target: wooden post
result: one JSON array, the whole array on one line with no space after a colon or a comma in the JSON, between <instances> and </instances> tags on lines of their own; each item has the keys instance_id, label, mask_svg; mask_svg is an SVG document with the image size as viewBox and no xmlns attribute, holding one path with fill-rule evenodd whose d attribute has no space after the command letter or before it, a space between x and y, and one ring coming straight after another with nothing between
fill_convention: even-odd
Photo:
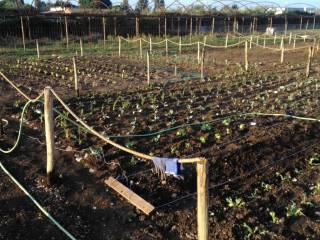
<instances>
[{"instance_id":1,"label":"wooden post","mask_svg":"<svg viewBox=\"0 0 320 240\"><path fill-rule=\"evenodd\" d=\"M55 146L54 148L55 143L54 138L54 130L53 109L53 100L52 96L51 89L50 87L46 87L44 90L44 110L45 130L46 138L47 158L47 170L46 168L48 184L51 184L53 179L54 169L54 152Z\"/></svg>"},{"instance_id":2,"label":"wooden post","mask_svg":"<svg viewBox=\"0 0 320 240\"><path fill-rule=\"evenodd\" d=\"M290 32L289 39L289 45L291 45L292 39L292 32Z\"/></svg>"},{"instance_id":3,"label":"wooden post","mask_svg":"<svg viewBox=\"0 0 320 240\"><path fill-rule=\"evenodd\" d=\"M64 17L65 23L65 27L66 41L67 48L69 48L69 40L68 31L68 27L67 16Z\"/></svg>"},{"instance_id":4,"label":"wooden post","mask_svg":"<svg viewBox=\"0 0 320 240\"><path fill-rule=\"evenodd\" d=\"M293 44L293 48L297 47L296 46L296 36L295 34Z\"/></svg>"},{"instance_id":5,"label":"wooden post","mask_svg":"<svg viewBox=\"0 0 320 240\"><path fill-rule=\"evenodd\" d=\"M106 22L105 17L102 18L103 28L103 42L105 48L106 45Z\"/></svg>"},{"instance_id":6,"label":"wooden post","mask_svg":"<svg viewBox=\"0 0 320 240\"><path fill-rule=\"evenodd\" d=\"M225 48L229 47L228 46L228 42L229 34L227 33L225 41Z\"/></svg>"},{"instance_id":7,"label":"wooden post","mask_svg":"<svg viewBox=\"0 0 320 240\"><path fill-rule=\"evenodd\" d=\"M78 98L80 94L79 93L78 82L78 78L76 64L75 57L72 58L73 62L74 76L74 83L76 95Z\"/></svg>"},{"instance_id":8,"label":"wooden post","mask_svg":"<svg viewBox=\"0 0 320 240\"><path fill-rule=\"evenodd\" d=\"M215 19L213 16L212 20L211 29L211 34L213 35L214 34L215 26Z\"/></svg>"},{"instance_id":9,"label":"wooden post","mask_svg":"<svg viewBox=\"0 0 320 240\"><path fill-rule=\"evenodd\" d=\"M300 30L302 30L302 27L303 19L301 15L300 20Z\"/></svg>"},{"instance_id":10,"label":"wooden post","mask_svg":"<svg viewBox=\"0 0 320 240\"><path fill-rule=\"evenodd\" d=\"M309 19L307 19L306 28L306 32L308 30L309 24Z\"/></svg>"},{"instance_id":11,"label":"wooden post","mask_svg":"<svg viewBox=\"0 0 320 240\"><path fill-rule=\"evenodd\" d=\"M280 48L281 50L284 46L284 37L281 38Z\"/></svg>"},{"instance_id":12,"label":"wooden post","mask_svg":"<svg viewBox=\"0 0 320 240\"><path fill-rule=\"evenodd\" d=\"M274 39L274 46L276 44L277 36L277 34L275 32Z\"/></svg>"},{"instance_id":13,"label":"wooden post","mask_svg":"<svg viewBox=\"0 0 320 240\"><path fill-rule=\"evenodd\" d=\"M182 39L180 35L179 40L179 53L181 56L182 50Z\"/></svg>"},{"instance_id":14,"label":"wooden post","mask_svg":"<svg viewBox=\"0 0 320 240\"><path fill-rule=\"evenodd\" d=\"M140 23L138 22L140 22L138 17L136 17L135 20L135 30L136 36L137 38L140 34L140 30L139 32L140 28Z\"/></svg>"},{"instance_id":15,"label":"wooden post","mask_svg":"<svg viewBox=\"0 0 320 240\"><path fill-rule=\"evenodd\" d=\"M149 49L151 55L152 52L152 39L150 36L149 41Z\"/></svg>"},{"instance_id":16,"label":"wooden post","mask_svg":"<svg viewBox=\"0 0 320 240\"><path fill-rule=\"evenodd\" d=\"M121 39L122 38L118 37L119 41L118 46L118 54L120 58L121 56Z\"/></svg>"},{"instance_id":17,"label":"wooden post","mask_svg":"<svg viewBox=\"0 0 320 240\"><path fill-rule=\"evenodd\" d=\"M311 62L312 56L312 48L314 47L309 47L309 51L307 63L306 70L306 77L309 77L310 73Z\"/></svg>"},{"instance_id":18,"label":"wooden post","mask_svg":"<svg viewBox=\"0 0 320 240\"><path fill-rule=\"evenodd\" d=\"M149 51L147 51L147 84L150 85L150 62Z\"/></svg>"},{"instance_id":19,"label":"wooden post","mask_svg":"<svg viewBox=\"0 0 320 240\"><path fill-rule=\"evenodd\" d=\"M248 71L248 43L246 40L245 45L245 70Z\"/></svg>"},{"instance_id":20,"label":"wooden post","mask_svg":"<svg viewBox=\"0 0 320 240\"><path fill-rule=\"evenodd\" d=\"M179 37L180 35L180 17L178 17L177 22L178 26L177 27L177 33Z\"/></svg>"},{"instance_id":21,"label":"wooden post","mask_svg":"<svg viewBox=\"0 0 320 240\"><path fill-rule=\"evenodd\" d=\"M139 41L139 45L141 46L139 46L140 50L140 59L142 59L142 40L140 37Z\"/></svg>"},{"instance_id":22,"label":"wooden post","mask_svg":"<svg viewBox=\"0 0 320 240\"><path fill-rule=\"evenodd\" d=\"M198 64L200 64L200 42L198 42L197 47L198 47L197 56Z\"/></svg>"},{"instance_id":23,"label":"wooden post","mask_svg":"<svg viewBox=\"0 0 320 240\"><path fill-rule=\"evenodd\" d=\"M40 57L39 44L38 39L36 39L36 43L37 55L38 59L40 59Z\"/></svg>"},{"instance_id":24,"label":"wooden post","mask_svg":"<svg viewBox=\"0 0 320 240\"><path fill-rule=\"evenodd\" d=\"M313 30L315 30L316 18L314 15L313 22Z\"/></svg>"},{"instance_id":25,"label":"wooden post","mask_svg":"<svg viewBox=\"0 0 320 240\"><path fill-rule=\"evenodd\" d=\"M263 46L265 49L266 45L266 37L264 37Z\"/></svg>"},{"instance_id":26,"label":"wooden post","mask_svg":"<svg viewBox=\"0 0 320 240\"><path fill-rule=\"evenodd\" d=\"M197 212L198 236L198 240L208 240L208 163L206 159L202 159L204 160L200 162L197 162Z\"/></svg>"},{"instance_id":27,"label":"wooden post","mask_svg":"<svg viewBox=\"0 0 320 240\"><path fill-rule=\"evenodd\" d=\"M257 46L259 43L259 35L257 35L256 42Z\"/></svg>"},{"instance_id":28,"label":"wooden post","mask_svg":"<svg viewBox=\"0 0 320 240\"><path fill-rule=\"evenodd\" d=\"M287 15L285 15L285 37L287 34L287 30L288 26Z\"/></svg>"},{"instance_id":29,"label":"wooden post","mask_svg":"<svg viewBox=\"0 0 320 240\"><path fill-rule=\"evenodd\" d=\"M284 60L284 50L285 50L284 46L282 46L281 51L281 56L280 63L283 64Z\"/></svg>"},{"instance_id":30,"label":"wooden post","mask_svg":"<svg viewBox=\"0 0 320 240\"><path fill-rule=\"evenodd\" d=\"M193 20L191 15L190 22L190 29L189 33L190 37L190 41L191 43L191 39L193 32Z\"/></svg>"},{"instance_id":31,"label":"wooden post","mask_svg":"<svg viewBox=\"0 0 320 240\"><path fill-rule=\"evenodd\" d=\"M89 41L91 47L92 40L91 27L91 17L88 17L88 31L89 39L90 43Z\"/></svg>"},{"instance_id":32,"label":"wooden post","mask_svg":"<svg viewBox=\"0 0 320 240\"><path fill-rule=\"evenodd\" d=\"M201 60L201 78L203 81L204 77L204 69L205 53L206 39L206 35L204 38L202 53Z\"/></svg>"},{"instance_id":33,"label":"wooden post","mask_svg":"<svg viewBox=\"0 0 320 240\"><path fill-rule=\"evenodd\" d=\"M165 47L166 49L165 48L166 54L166 58L168 58L168 40L166 37L165 43Z\"/></svg>"},{"instance_id":34,"label":"wooden post","mask_svg":"<svg viewBox=\"0 0 320 240\"><path fill-rule=\"evenodd\" d=\"M83 57L83 42L81 37L80 40L80 56Z\"/></svg>"},{"instance_id":35,"label":"wooden post","mask_svg":"<svg viewBox=\"0 0 320 240\"><path fill-rule=\"evenodd\" d=\"M316 49L316 45L317 41L315 37L314 40L312 48L312 59L314 57L315 49Z\"/></svg>"},{"instance_id":36,"label":"wooden post","mask_svg":"<svg viewBox=\"0 0 320 240\"><path fill-rule=\"evenodd\" d=\"M271 17L270 22L270 26L272 29L273 25L273 17Z\"/></svg>"},{"instance_id":37,"label":"wooden post","mask_svg":"<svg viewBox=\"0 0 320 240\"><path fill-rule=\"evenodd\" d=\"M253 37L252 34L250 38L250 43L249 48L252 49L252 45Z\"/></svg>"},{"instance_id":38,"label":"wooden post","mask_svg":"<svg viewBox=\"0 0 320 240\"><path fill-rule=\"evenodd\" d=\"M20 17L21 25L22 39L24 51L26 50L25 38L24 25L23 21L23 17L22 16Z\"/></svg>"}]
</instances>

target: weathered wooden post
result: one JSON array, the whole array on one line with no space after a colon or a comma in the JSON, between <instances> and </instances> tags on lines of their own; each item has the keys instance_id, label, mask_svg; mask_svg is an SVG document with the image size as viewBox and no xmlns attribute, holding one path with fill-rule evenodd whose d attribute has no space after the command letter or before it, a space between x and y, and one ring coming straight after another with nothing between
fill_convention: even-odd
<instances>
[{"instance_id":1,"label":"weathered wooden post","mask_svg":"<svg viewBox=\"0 0 320 240\"><path fill-rule=\"evenodd\" d=\"M67 48L69 48L69 40L68 29L68 25L67 16L64 17L65 23L65 27L66 41Z\"/></svg>"},{"instance_id":2,"label":"weathered wooden post","mask_svg":"<svg viewBox=\"0 0 320 240\"><path fill-rule=\"evenodd\" d=\"M250 38L250 43L249 48L252 49L252 45L253 37L252 34Z\"/></svg>"},{"instance_id":3,"label":"weathered wooden post","mask_svg":"<svg viewBox=\"0 0 320 240\"><path fill-rule=\"evenodd\" d=\"M197 50L197 56L198 64L200 64L200 42L198 42L197 45L198 49Z\"/></svg>"},{"instance_id":4,"label":"weathered wooden post","mask_svg":"<svg viewBox=\"0 0 320 240\"><path fill-rule=\"evenodd\" d=\"M80 94L79 94L78 79L77 70L75 57L72 58L73 62L74 78L74 83L76 95L78 98Z\"/></svg>"},{"instance_id":5,"label":"weathered wooden post","mask_svg":"<svg viewBox=\"0 0 320 240\"><path fill-rule=\"evenodd\" d=\"M106 21L105 17L102 18L103 32L103 42L105 48L106 45Z\"/></svg>"},{"instance_id":6,"label":"weathered wooden post","mask_svg":"<svg viewBox=\"0 0 320 240\"><path fill-rule=\"evenodd\" d=\"M139 32L140 29L140 25L139 22L140 22L138 17L136 17L135 20L135 34L137 38L140 34L140 30Z\"/></svg>"},{"instance_id":7,"label":"weathered wooden post","mask_svg":"<svg viewBox=\"0 0 320 240\"><path fill-rule=\"evenodd\" d=\"M198 240L208 240L208 163L206 159L202 159L202 160L197 162L197 211L198 233Z\"/></svg>"},{"instance_id":8,"label":"weathered wooden post","mask_svg":"<svg viewBox=\"0 0 320 240\"><path fill-rule=\"evenodd\" d=\"M81 37L80 40L80 56L83 57L83 42Z\"/></svg>"},{"instance_id":9,"label":"weathered wooden post","mask_svg":"<svg viewBox=\"0 0 320 240\"><path fill-rule=\"evenodd\" d=\"M54 153L55 149L54 130L53 109L53 100L52 96L51 89L50 87L46 87L44 90L44 113L45 129L46 139L47 159L47 170L46 168L48 184L51 184L53 179L54 169Z\"/></svg>"},{"instance_id":10,"label":"weathered wooden post","mask_svg":"<svg viewBox=\"0 0 320 240\"><path fill-rule=\"evenodd\" d=\"M121 56L121 39L122 38L118 37L118 54L120 58Z\"/></svg>"},{"instance_id":11,"label":"weathered wooden post","mask_svg":"<svg viewBox=\"0 0 320 240\"><path fill-rule=\"evenodd\" d=\"M22 40L24 51L26 50L25 37L24 27L23 18L24 17L20 16L21 28L22 36Z\"/></svg>"},{"instance_id":12,"label":"weathered wooden post","mask_svg":"<svg viewBox=\"0 0 320 240\"><path fill-rule=\"evenodd\" d=\"M301 15L300 20L300 30L302 30L302 27L303 19Z\"/></svg>"},{"instance_id":13,"label":"weathered wooden post","mask_svg":"<svg viewBox=\"0 0 320 240\"><path fill-rule=\"evenodd\" d=\"M140 59L142 59L142 40L140 37L139 42L140 55Z\"/></svg>"},{"instance_id":14,"label":"weathered wooden post","mask_svg":"<svg viewBox=\"0 0 320 240\"><path fill-rule=\"evenodd\" d=\"M306 32L308 30L309 24L309 19L307 19L306 28Z\"/></svg>"},{"instance_id":15,"label":"weathered wooden post","mask_svg":"<svg viewBox=\"0 0 320 240\"><path fill-rule=\"evenodd\" d=\"M149 37L149 47L150 55L152 52L152 39L153 38Z\"/></svg>"},{"instance_id":16,"label":"weathered wooden post","mask_svg":"<svg viewBox=\"0 0 320 240\"><path fill-rule=\"evenodd\" d=\"M228 46L228 42L229 34L227 33L225 41L225 48L229 47Z\"/></svg>"},{"instance_id":17,"label":"weathered wooden post","mask_svg":"<svg viewBox=\"0 0 320 240\"><path fill-rule=\"evenodd\" d=\"M277 34L275 32L274 39L274 46L276 44L277 36Z\"/></svg>"},{"instance_id":18,"label":"weathered wooden post","mask_svg":"<svg viewBox=\"0 0 320 240\"><path fill-rule=\"evenodd\" d=\"M215 25L215 19L213 16L212 20L211 29L211 34L214 35Z\"/></svg>"},{"instance_id":19,"label":"weathered wooden post","mask_svg":"<svg viewBox=\"0 0 320 240\"><path fill-rule=\"evenodd\" d=\"M245 41L245 70L248 71L248 65L249 67L248 62L248 43L249 42Z\"/></svg>"},{"instance_id":20,"label":"weathered wooden post","mask_svg":"<svg viewBox=\"0 0 320 240\"><path fill-rule=\"evenodd\" d=\"M92 40L91 25L91 18L89 15L88 20L88 31L89 39L90 43L89 41L91 47Z\"/></svg>"},{"instance_id":21,"label":"weathered wooden post","mask_svg":"<svg viewBox=\"0 0 320 240\"><path fill-rule=\"evenodd\" d=\"M281 56L280 63L282 64L284 61L284 53L285 49L283 45L281 48Z\"/></svg>"},{"instance_id":22,"label":"weathered wooden post","mask_svg":"<svg viewBox=\"0 0 320 240\"><path fill-rule=\"evenodd\" d=\"M291 45L292 39L292 32L290 32L289 39L289 45Z\"/></svg>"},{"instance_id":23,"label":"weathered wooden post","mask_svg":"<svg viewBox=\"0 0 320 240\"><path fill-rule=\"evenodd\" d=\"M150 62L149 51L147 51L147 84L150 85Z\"/></svg>"},{"instance_id":24,"label":"weathered wooden post","mask_svg":"<svg viewBox=\"0 0 320 240\"><path fill-rule=\"evenodd\" d=\"M314 15L313 22L313 30L315 30L316 18Z\"/></svg>"},{"instance_id":25,"label":"weathered wooden post","mask_svg":"<svg viewBox=\"0 0 320 240\"><path fill-rule=\"evenodd\" d=\"M32 39L31 34L30 20L29 16L25 17L27 18L28 30L28 35L30 41Z\"/></svg>"},{"instance_id":26,"label":"weathered wooden post","mask_svg":"<svg viewBox=\"0 0 320 240\"><path fill-rule=\"evenodd\" d=\"M204 77L204 67L205 55L206 39L206 35L204 38L202 53L201 60L201 78L203 81Z\"/></svg>"},{"instance_id":27,"label":"weathered wooden post","mask_svg":"<svg viewBox=\"0 0 320 240\"><path fill-rule=\"evenodd\" d=\"M179 40L179 53L181 56L182 50L182 39L180 35Z\"/></svg>"},{"instance_id":28,"label":"weathered wooden post","mask_svg":"<svg viewBox=\"0 0 320 240\"><path fill-rule=\"evenodd\" d=\"M293 44L293 48L297 47L296 46L296 34L294 37Z\"/></svg>"},{"instance_id":29,"label":"weathered wooden post","mask_svg":"<svg viewBox=\"0 0 320 240\"><path fill-rule=\"evenodd\" d=\"M285 15L285 37L287 35L288 23L287 19L287 15Z\"/></svg>"},{"instance_id":30,"label":"weathered wooden post","mask_svg":"<svg viewBox=\"0 0 320 240\"><path fill-rule=\"evenodd\" d=\"M178 26L177 27L177 33L179 37L180 35L180 17L178 17L177 22Z\"/></svg>"},{"instance_id":31,"label":"weathered wooden post","mask_svg":"<svg viewBox=\"0 0 320 240\"><path fill-rule=\"evenodd\" d=\"M264 36L263 46L265 49L266 45L266 37Z\"/></svg>"},{"instance_id":32,"label":"weathered wooden post","mask_svg":"<svg viewBox=\"0 0 320 240\"><path fill-rule=\"evenodd\" d=\"M161 19L159 16L158 21L158 34L160 38L161 36Z\"/></svg>"},{"instance_id":33,"label":"weathered wooden post","mask_svg":"<svg viewBox=\"0 0 320 240\"><path fill-rule=\"evenodd\" d=\"M256 39L256 43L258 46L259 42L259 35L257 35Z\"/></svg>"},{"instance_id":34,"label":"weathered wooden post","mask_svg":"<svg viewBox=\"0 0 320 240\"><path fill-rule=\"evenodd\" d=\"M309 52L307 61L306 72L306 77L309 77L310 73L311 64L312 58L312 48L314 47L309 47L308 51L309 49Z\"/></svg>"},{"instance_id":35,"label":"weathered wooden post","mask_svg":"<svg viewBox=\"0 0 320 240\"><path fill-rule=\"evenodd\" d=\"M165 44L166 58L168 58L168 40L166 37Z\"/></svg>"},{"instance_id":36,"label":"weathered wooden post","mask_svg":"<svg viewBox=\"0 0 320 240\"><path fill-rule=\"evenodd\" d=\"M36 43L37 55L38 59L40 59L40 57L39 44L38 39L36 39Z\"/></svg>"}]
</instances>

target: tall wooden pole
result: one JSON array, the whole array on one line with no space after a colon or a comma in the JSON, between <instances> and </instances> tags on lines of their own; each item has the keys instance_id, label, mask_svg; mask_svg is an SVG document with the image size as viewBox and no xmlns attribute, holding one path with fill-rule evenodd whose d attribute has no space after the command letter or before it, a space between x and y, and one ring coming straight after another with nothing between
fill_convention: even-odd
<instances>
[{"instance_id":1,"label":"tall wooden pole","mask_svg":"<svg viewBox=\"0 0 320 240\"><path fill-rule=\"evenodd\" d=\"M149 51L147 51L147 84L150 85L150 62Z\"/></svg>"},{"instance_id":2,"label":"tall wooden pole","mask_svg":"<svg viewBox=\"0 0 320 240\"><path fill-rule=\"evenodd\" d=\"M225 41L225 48L229 47L228 46L228 42L229 34L227 33Z\"/></svg>"},{"instance_id":3,"label":"tall wooden pole","mask_svg":"<svg viewBox=\"0 0 320 240\"><path fill-rule=\"evenodd\" d=\"M306 70L306 77L309 77L310 73L311 62L312 56L312 50L313 52L312 48L314 47L309 47L308 51L309 49L309 51L307 63Z\"/></svg>"},{"instance_id":4,"label":"tall wooden pole","mask_svg":"<svg viewBox=\"0 0 320 240\"><path fill-rule=\"evenodd\" d=\"M48 184L49 183L50 185L52 182L53 175L54 171L54 152L55 146L54 148L55 143L54 138L54 130L53 109L53 100L52 96L51 89L50 87L46 87L44 90L44 110L45 130L46 138L47 158L47 170L46 168Z\"/></svg>"},{"instance_id":5,"label":"tall wooden pole","mask_svg":"<svg viewBox=\"0 0 320 240\"><path fill-rule=\"evenodd\" d=\"M38 59L40 59L40 57L39 44L38 39L36 39L36 43L37 55Z\"/></svg>"},{"instance_id":6,"label":"tall wooden pole","mask_svg":"<svg viewBox=\"0 0 320 240\"><path fill-rule=\"evenodd\" d=\"M248 71L248 65L249 67L248 62L248 43L246 40L245 45L245 70Z\"/></svg>"},{"instance_id":7,"label":"tall wooden pole","mask_svg":"<svg viewBox=\"0 0 320 240\"><path fill-rule=\"evenodd\" d=\"M211 34L213 35L214 34L215 26L215 19L213 16L212 20L211 29Z\"/></svg>"},{"instance_id":8,"label":"tall wooden pole","mask_svg":"<svg viewBox=\"0 0 320 240\"><path fill-rule=\"evenodd\" d=\"M67 16L64 17L65 23L65 27L66 41L67 48L69 48L69 40L68 29L68 25Z\"/></svg>"},{"instance_id":9,"label":"tall wooden pole","mask_svg":"<svg viewBox=\"0 0 320 240\"><path fill-rule=\"evenodd\" d=\"M80 94L79 93L78 80L77 69L76 64L75 57L72 58L73 62L74 78L74 83L76 95L78 98Z\"/></svg>"},{"instance_id":10,"label":"tall wooden pole","mask_svg":"<svg viewBox=\"0 0 320 240\"><path fill-rule=\"evenodd\" d=\"M158 34L160 38L161 36L161 19L159 16L158 21Z\"/></svg>"},{"instance_id":11,"label":"tall wooden pole","mask_svg":"<svg viewBox=\"0 0 320 240\"><path fill-rule=\"evenodd\" d=\"M113 18L114 22L114 36L117 36L117 18L115 17Z\"/></svg>"},{"instance_id":12,"label":"tall wooden pole","mask_svg":"<svg viewBox=\"0 0 320 240\"><path fill-rule=\"evenodd\" d=\"M281 56L280 63L282 64L284 61L284 50L285 50L284 46L282 46L281 51Z\"/></svg>"},{"instance_id":13,"label":"tall wooden pole","mask_svg":"<svg viewBox=\"0 0 320 240\"><path fill-rule=\"evenodd\" d=\"M139 45L140 55L140 59L142 59L142 40L140 37L139 41Z\"/></svg>"},{"instance_id":14,"label":"tall wooden pole","mask_svg":"<svg viewBox=\"0 0 320 240\"><path fill-rule=\"evenodd\" d=\"M177 21L178 27L177 25L178 36L180 36L180 17L178 17Z\"/></svg>"},{"instance_id":15,"label":"tall wooden pole","mask_svg":"<svg viewBox=\"0 0 320 240\"><path fill-rule=\"evenodd\" d=\"M165 36L167 39L167 18L165 16L164 30Z\"/></svg>"},{"instance_id":16,"label":"tall wooden pole","mask_svg":"<svg viewBox=\"0 0 320 240\"><path fill-rule=\"evenodd\" d=\"M302 27L303 19L301 15L300 20L300 30L302 30Z\"/></svg>"},{"instance_id":17,"label":"tall wooden pole","mask_svg":"<svg viewBox=\"0 0 320 240\"><path fill-rule=\"evenodd\" d=\"M121 39L122 38L118 37L118 54L120 58L121 56Z\"/></svg>"},{"instance_id":18,"label":"tall wooden pole","mask_svg":"<svg viewBox=\"0 0 320 240\"><path fill-rule=\"evenodd\" d=\"M316 17L314 15L313 22L313 31L315 29L316 19Z\"/></svg>"},{"instance_id":19,"label":"tall wooden pole","mask_svg":"<svg viewBox=\"0 0 320 240\"><path fill-rule=\"evenodd\" d=\"M22 39L24 51L26 50L25 38L24 25L23 21L23 17L22 16L20 17L21 25Z\"/></svg>"},{"instance_id":20,"label":"tall wooden pole","mask_svg":"<svg viewBox=\"0 0 320 240\"><path fill-rule=\"evenodd\" d=\"M83 42L81 37L80 40L80 56L83 57Z\"/></svg>"},{"instance_id":21,"label":"tall wooden pole","mask_svg":"<svg viewBox=\"0 0 320 240\"><path fill-rule=\"evenodd\" d=\"M198 236L198 240L208 240L208 163L206 159L204 159L200 162L197 162L197 210Z\"/></svg>"},{"instance_id":22,"label":"tall wooden pole","mask_svg":"<svg viewBox=\"0 0 320 240\"><path fill-rule=\"evenodd\" d=\"M29 40L31 40L32 39L31 34L30 20L29 16L27 16L28 32Z\"/></svg>"},{"instance_id":23,"label":"tall wooden pole","mask_svg":"<svg viewBox=\"0 0 320 240\"><path fill-rule=\"evenodd\" d=\"M140 20L137 16L135 19L135 30L136 36L137 38L140 34Z\"/></svg>"},{"instance_id":24,"label":"tall wooden pole","mask_svg":"<svg viewBox=\"0 0 320 240\"><path fill-rule=\"evenodd\" d=\"M105 17L102 18L103 32L103 42L105 48L106 45L106 21Z\"/></svg>"}]
</instances>

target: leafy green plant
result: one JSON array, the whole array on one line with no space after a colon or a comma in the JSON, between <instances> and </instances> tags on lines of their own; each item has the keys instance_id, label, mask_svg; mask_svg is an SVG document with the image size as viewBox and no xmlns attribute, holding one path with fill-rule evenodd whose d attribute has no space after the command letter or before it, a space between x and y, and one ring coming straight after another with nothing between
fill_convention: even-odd
<instances>
[{"instance_id":1,"label":"leafy green plant","mask_svg":"<svg viewBox=\"0 0 320 240\"><path fill-rule=\"evenodd\" d=\"M259 230L259 229L256 225L254 228L250 227L247 223L243 223L242 226L244 227L246 236L245 235L245 239L250 239L257 234L258 234Z\"/></svg>"},{"instance_id":2,"label":"leafy green plant","mask_svg":"<svg viewBox=\"0 0 320 240\"><path fill-rule=\"evenodd\" d=\"M217 141L221 140L221 135L219 133L215 133L215 135L214 135L216 140L219 140Z\"/></svg>"},{"instance_id":3,"label":"leafy green plant","mask_svg":"<svg viewBox=\"0 0 320 240\"><path fill-rule=\"evenodd\" d=\"M314 166L319 166L320 164L320 155L316 153L317 154L313 154L313 155L310 159L309 157L308 163L309 165Z\"/></svg>"},{"instance_id":4,"label":"leafy green plant","mask_svg":"<svg viewBox=\"0 0 320 240\"><path fill-rule=\"evenodd\" d=\"M301 208L297 206L298 205L294 202L290 202L292 203L287 207L286 208L287 211L286 216L289 217L295 217L304 215Z\"/></svg>"},{"instance_id":5,"label":"leafy green plant","mask_svg":"<svg viewBox=\"0 0 320 240\"><path fill-rule=\"evenodd\" d=\"M207 137L203 136L201 136L200 135L199 140L202 144L205 144L207 140Z\"/></svg>"},{"instance_id":6,"label":"leafy green plant","mask_svg":"<svg viewBox=\"0 0 320 240\"><path fill-rule=\"evenodd\" d=\"M237 198L233 200L231 197L230 197L226 198L226 199L228 207L233 208L243 208L245 206L245 202L240 198Z\"/></svg>"},{"instance_id":7,"label":"leafy green plant","mask_svg":"<svg viewBox=\"0 0 320 240\"><path fill-rule=\"evenodd\" d=\"M274 224L278 224L279 222L279 218L277 217L275 212L273 211L269 211L269 215L271 216L272 222Z\"/></svg>"},{"instance_id":8,"label":"leafy green plant","mask_svg":"<svg viewBox=\"0 0 320 240\"><path fill-rule=\"evenodd\" d=\"M204 131L210 131L211 129L211 125L207 124L209 123L204 123L203 125L202 123L201 130Z\"/></svg>"}]
</instances>

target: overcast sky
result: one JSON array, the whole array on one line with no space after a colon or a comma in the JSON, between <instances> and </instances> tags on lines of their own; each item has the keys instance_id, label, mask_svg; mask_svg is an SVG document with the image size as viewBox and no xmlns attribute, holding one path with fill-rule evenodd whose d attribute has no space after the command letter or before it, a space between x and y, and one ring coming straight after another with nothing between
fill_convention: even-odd
<instances>
[{"instance_id":1,"label":"overcast sky","mask_svg":"<svg viewBox=\"0 0 320 240\"><path fill-rule=\"evenodd\" d=\"M304 3L306 7L307 5L308 3L317 7L320 7L320 1L318 0L303 0L305 1L299 0L268 0L272 3L273 2L279 5L284 6L291 4L289 5L296 3ZM183 3L188 4L193 3L197 0L179 0ZM269 1L267 0L250 0L256 2L262 2L260 3L265 4ZM174 2L174 0L165 0L165 2L167 6ZM209 3L210 4L215 1L213 0L201 0L205 3ZM233 2L232 0L223 0L220 2L223 2L227 4ZM135 5L135 3L138 1L136 0L129 0L129 3ZM121 0L110 0L114 3L118 3L122 1ZM300 7L304 5L302 4L298 4L294 6L291 7ZM30 3L33 1L31 0L25 0L26 3ZM235 0L234 2L241 2L241 0ZM74 3L77 1L75 0L71 0L72 3ZM51 0L51 2L54 2L56 0ZM244 0L243 3L248 2ZM48 2L48 0L45 0L45 2ZM152 2L152 0L149 0L149 2Z\"/></svg>"}]
</instances>

